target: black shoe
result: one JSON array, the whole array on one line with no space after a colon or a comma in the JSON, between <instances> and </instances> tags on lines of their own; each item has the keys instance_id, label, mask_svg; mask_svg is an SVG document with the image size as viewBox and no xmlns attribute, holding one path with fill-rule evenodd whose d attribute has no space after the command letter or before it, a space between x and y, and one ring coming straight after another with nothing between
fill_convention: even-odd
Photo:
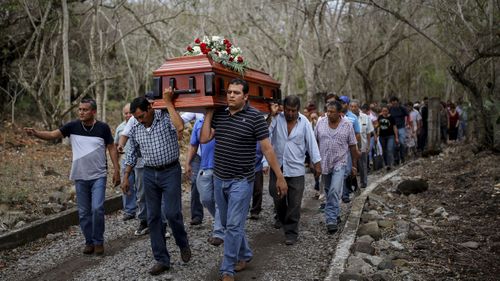
<instances>
[{"instance_id":1,"label":"black shoe","mask_svg":"<svg viewBox=\"0 0 500 281\"><path fill-rule=\"evenodd\" d=\"M282 223L278 220L275 220L274 227L276 229L280 229L282 227Z\"/></svg>"},{"instance_id":2,"label":"black shoe","mask_svg":"<svg viewBox=\"0 0 500 281\"><path fill-rule=\"evenodd\" d=\"M210 237L207 239L208 243L209 243L214 246L219 246L225 242L220 238L218 237Z\"/></svg>"},{"instance_id":3,"label":"black shoe","mask_svg":"<svg viewBox=\"0 0 500 281\"><path fill-rule=\"evenodd\" d=\"M338 216L337 219L337 225L339 225L342 221L340 216Z\"/></svg>"},{"instance_id":4,"label":"black shoe","mask_svg":"<svg viewBox=\"0 0 500 281\"><path fill-rule=\"evenodd\" d=\"M335 234L333 233L337 232L338 228L336 224L328 224L327 227L327 232L330 234Z\"/></svg>"},{"instance_id":5,"label":"black shoe","mask_svg":"<svg viewBox=\"0 0 500 281\"><path fill-rule=\"evenodd\" d=\"M350 203L351 202L350 198L342 198L342 202L345 203Z\"/></svg>"},{"instance_id":6,"label":"black shoe","mask_svg":"<svg viewBox=\"0 0 500 281\"><path fill-rule=\"evenodd\" d=\"M290 246L295 244L297 241L297 239L295 238L286 238L285 241L285 245L286 245Z\"/></svg>"},{"instance_id":7,"label":"black shoe","mask_svg":"<svg viewBox=\"0 0 500 281\"><path fill-rule=\"evenodd\" d=\"M192 254L191 255L191 250L189 246L185 247L180 249L181 255L181 257L182 261L186 263L190 261Z\"/></svg>"},{"instance_id":8,"label":"black shoe","mask_svg":"<svg viewBox=\"0 0 500 281\"><path fill-rule=\"evenodd\" d=\"M134 233L135 236L141 236L149 233L149 229L147 223L143 222L141 222L139 226L135 232Z\"/></svg>"},{"instance_id":9,"label":"black shoe","mask_svg":"<svg viewBox=\"0 0 500 281\"><path fill-rule=\"evenodd\" d=\"M192 219L190 223L192 225L198 225L202 224L202 219L198 217L196 217Z\"/></svg>"},{"instance_id":10,"label":"black shoe","mask_svg":"<svg viewBox=\"0 0 500 281\"><path fill-rule=\"evenodd\" d=\"M149 271L150 274L153 275L158 275L170 269L170 266L159 263L156 263Z\"/></svg>"},{"instance_id":11,"label":"black shoe","mask_svg":"<svg viewBox=\"0 0 500 281\"><path fill-rule=\"evenodd\" d=\"M259 218L259 214L257 213L252 213L249 217L249 219L256 220L260 219Z\"/></svg>"},{"instance_id":12,"label":"black shoe","mask_svg":"<svg viewBox=\"0 0 500 281\"><path fill-rule=\"evenodd\" d=\"M124 221L127 221L133 219L135 219L135 215L127 213L124 213L122 217L123 222Z\"/></svg>"}]
</instances>

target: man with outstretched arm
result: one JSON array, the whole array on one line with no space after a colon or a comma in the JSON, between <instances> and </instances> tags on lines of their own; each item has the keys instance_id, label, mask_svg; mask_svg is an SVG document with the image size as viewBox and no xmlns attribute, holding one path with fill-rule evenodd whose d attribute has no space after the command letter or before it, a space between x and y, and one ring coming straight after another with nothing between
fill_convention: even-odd
<instances>
[{"instance_id":1,"label":"man with outstretched arm","mask_svg":"<svg viewBox=\"0 0 500 281\"><path fill-rule=\"evenodd\" d=\"M91 99L83 99L80 103L78 108L79 120L72 121L53 131L41 131L30 128L24 128L28 135L47 140L54 140L69 136L71 143L73 158L70 179L75 182L80 226L85 238L85 246L82 253L89 255L94 253L101 256L104 252L104 232L105 228L104 205L107 176L107 165L106 148L109 153L114 167L113 181L114 185L120 184L120 167L118 159L118 155L109 126L105 123L95 119L97 108L95 100Z\"/></svg>"}]
</instances>

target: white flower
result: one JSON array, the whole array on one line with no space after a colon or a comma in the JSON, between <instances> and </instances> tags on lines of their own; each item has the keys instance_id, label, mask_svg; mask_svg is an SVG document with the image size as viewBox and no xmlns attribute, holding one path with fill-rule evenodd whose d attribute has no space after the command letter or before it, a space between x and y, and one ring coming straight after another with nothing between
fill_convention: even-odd
<instances>
[{"instance_id":1,"label":"white flower","mask_svg":"<svg viewBox=\"0 0 500 281\"><path fill-rule=\"evenodd\" d=\"M193 53L196 54L200 54L201 52L201 50L199 46L194 46L193 49Z\"/></svg>"},{"instance_id":2,"label":"white flower","mask_svg":"<svg viewBox=\"0 0 500 281\"><path fill-rule=\"evenodd\" d=\"M219 36L212 36L211 40L214 41L222 41L223 39L223 37Z\"/></svg>"}]
</instances>

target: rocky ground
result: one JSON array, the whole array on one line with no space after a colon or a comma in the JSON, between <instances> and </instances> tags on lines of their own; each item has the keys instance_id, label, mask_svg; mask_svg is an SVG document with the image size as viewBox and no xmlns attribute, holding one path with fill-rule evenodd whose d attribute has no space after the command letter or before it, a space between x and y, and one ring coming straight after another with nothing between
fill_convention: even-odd
<instances>
[{"instance_id":1,"label":"rocky ground","mask_svg":"<svg viewBox=\"0 0 500 281\"><path fill-rule=\"evenodd\" d=\"M486 151L474 155L466 145L451 146L438 156L426 159L420 159L401 169L401 173L382 184L369 196L360 223L357 239L351 250L351 254L345 273L341 276L343 280L497 280L500 275L500 222L499 217L500 197L500 177L499 156ZM407 179L427 182L428 190L415 194L408 194L404 188L408 188ZM416 192L417 185L410 186L410 193Z\"/></svg>"},{"instance_id":2,"label":"rocky ground","mask_svg":"<svg viewBox=\"0 0 500 281\"><path fill-rule=\"evenodd\" d=\"M370 194L361 217L358 235L341 280L498 280L500 259L499 208L500 184L499 157L486 150L475 155L467 145L449 146L441 155L416 160L400 168L397 175L382 184ZM137 226L137 221L122 222L118 213L107 216L106 253L103 257L85 256L80 253L82 238L79 228L75 226L63 232L54 234L15 249L0 252L0 280L216 280L223 248L213 247L206 242L210 232L210 219L207 214L205 222L200 226L189 226L189 191L186 183L183 198L185 220L193 252L193 260L187 264L180 262L179 252L172 239L168 240L168 247L172 254L173 268L167 273L155 279L146 272L153 263L148 236L134 237L133 232ZM9 231L49 214L74 206L74 190L68 178L71 156L70 148L25 138L19 133L0 136L0 233ZM292 247L284 246L281 232L273 228L272 205L268 193L264 195L264 210L260 220L247 222L247 230L255 256L247 271L237 274L237 280L321 280L326 277L340 234L330 235L326 234L322 213L318 211L319 201L312 199L312 178L309 174L306 180L308 188L304 196L300 241ZM401 195L397 187L406 179L420 179L428 183L428 190L417 194ZM119 189L107 188L108 196L120 193ZM350 205L344 205L344 220ZM381 173L372 175L372 179L379 177Z\"/></svg>"},{"instance_id":3,"label":"rocky ground","mask_svg":"<svg viewBox=\"0 0 500 281\"><path fill-rule=\"evenodd\" d=\"M50 234L44 238L13 250L1 252L0 280L217 280L222 253L222 247L214 247L205 241L210 236L211 220L206 213L204 223L200 226L192 226L188 224L189 218L189 193L185 193L183 199L185 220L194 258L187 264L181 263L179 251L172 238L167 240L167 246L171 254L173 268L168 272L158 277L152 277L146 272L154 264L148 236L134 237L133 232L137 226L137 221L122 222L120 213L106 216L106 251L103 257L85 256L80 253L82 245L82 236L77 226L72 227L67 231L55 234ZM309 173L307 188L303 203L300 240L293 246L285 246L282 232L273 227L272 203L266 191L264 195L264 209L259 220L247 220L247 232L250 238L250 244L254 252L254 258L247 270L237 274L236 280L297 280L321 280L325 278L337 242L340 234L328 235L325 230L323 213L318 211L319 201L312 198L314 194L312 187L313 179ZM343 205L344 220L350 205Z\"/></svg>"}]
</instances>

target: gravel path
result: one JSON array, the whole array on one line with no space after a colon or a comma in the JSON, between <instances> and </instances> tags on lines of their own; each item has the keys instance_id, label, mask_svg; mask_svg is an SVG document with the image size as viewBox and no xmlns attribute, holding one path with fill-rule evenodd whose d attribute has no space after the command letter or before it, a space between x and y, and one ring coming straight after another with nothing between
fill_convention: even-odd
<instances>
[{"instance_id":1,"label":"gravel path","mask_svg":"<svg viewBox=\"0 0 500 281\"><path fill-rule=\"evenodd\" d=\"M123 222L119 213L106 216L105 253L103 257L85 256L80 253L82 245L82 236L77 225L62 233L50 234L44 238L13 250L0 252L2 257L0 265L0 280L217 280L223 248L210 245L206 241L210 234L212 221L206 211L204 224L197 226L189 226L189 193L184 193L183 197L184 217L193 254L192 260L188 264L181 263L179 250L176 246L173 238L167 240L167 246L171 255L172 266L171 270L157 277L150 276L147 272L154 263L148 236L136 237L132 234L139 223L135 220ZM299 241L293 246L285 246L282 232L273 228L272 202L267 190L267 183L264 189L263 211L259 220L248 220L246 225L251 247L254 251L254 258L246 270L236 275L236 280L321 280L325 278L337 243L340 231L333 235L328 235L325 230L323 213L318 211L319 201L312 199L314 192L312 187L314 183L313 176L309 173L306 177L306 190L304 194ZM349 205L343 205L343 220L344 222ZM265 183L269 180L265 177Z\"/></svg>"}]
</instances>

